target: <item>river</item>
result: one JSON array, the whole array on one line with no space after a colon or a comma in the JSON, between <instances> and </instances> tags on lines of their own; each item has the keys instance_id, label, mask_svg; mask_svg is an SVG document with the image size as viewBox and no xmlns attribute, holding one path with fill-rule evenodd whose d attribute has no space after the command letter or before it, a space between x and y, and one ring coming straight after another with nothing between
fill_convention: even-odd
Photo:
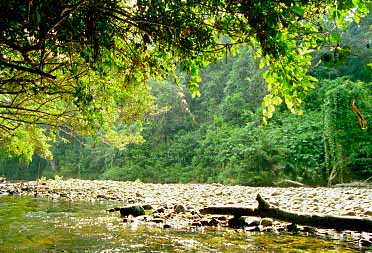
<instances>
[{"instance_id":1,"label":"river","mask_svg":"<svg viewBox=\"0 0 372 253\"><path fill-rule=\"evenodd\" d=\"M124 223L117 213L109 213L104 211L115 204L109 201L91 202L82 201L52 200L45 198L35 198L27 196L0 196L0 252L122 252L269 252L273 253L286 252L360 252L356 243L302 235L263 233L252 234L254 233L237 232L233 230L202 228L197 230L183 229L165 229L160 226L134 223Z\"/></svg>"}]
</instances>

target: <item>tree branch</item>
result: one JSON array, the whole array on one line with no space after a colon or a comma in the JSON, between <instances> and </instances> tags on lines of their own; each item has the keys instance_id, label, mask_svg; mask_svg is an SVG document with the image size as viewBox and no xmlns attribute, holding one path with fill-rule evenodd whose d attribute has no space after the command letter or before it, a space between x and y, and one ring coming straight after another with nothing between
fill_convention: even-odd
<instances>
[{"instance_id":1,"label":"tree branch","mask_svg":"<svg viewBox=\"0 0 372 253\"><path fill-rule=\"evenodd\" d=\"M52 79L56 79L56 76L54 76L50 74L44 72L36 69L33 69L22 66L17 65L0 60L0 65L4 65L4 66L19 70L35 74L46 77Z\"/></svg>"}]
</instances>

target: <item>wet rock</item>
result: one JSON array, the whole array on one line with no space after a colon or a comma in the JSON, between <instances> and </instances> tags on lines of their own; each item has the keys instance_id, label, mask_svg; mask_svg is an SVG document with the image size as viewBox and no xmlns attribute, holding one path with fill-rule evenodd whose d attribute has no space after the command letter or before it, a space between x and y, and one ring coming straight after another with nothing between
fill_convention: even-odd
<instances>
[{"instance_id":1,"label":"wet rock","mask_svg":"<svg viewBox=\"0 0 372 253\"><path fill-rule=\"evenodd\" d=\"M234 216L233 218L228 221L228 226L234 228L242 228L246 226L247 226L247 224L244 218L242 217L236 217Z\"/></svg>"},{"instance_id":2,"label":"wet rock","mask_svg":"<svg viewBox=\"0 0 372 253\"><path fill-rule=\"evenodd\" d=\"M227 219L227 217L225 216L220 216L216 218L218 221L226 221Z\"/></svg>"},{"instance_id":3,"label":"wet rock","mask_svg":"<svg viewBox=\"0 0 372 253\"><path fill-rule=\"evenodd\" d=\"M108 212L120 211L121 207L115 207L111 208L106 210Z\"/></svg>"},{"instance_id":4,"label":"wet rock","mask_svg":"<svg viewBox=\"0 0 372 253\"><path fill-rule=\"evenodd\" d=\"M281 232L287 231L286 230L286 226L282 225L278 225L280 226L276 226L276 231Z\"/></svg>"},{"instance_id":5,"label":"wet rock","mask_svg":"<svg viewBox=\"0 0 372 253\"><path fill-rule=\"evenodd\" d=\"M4 177L0 177L0 183L2 183L6 181L6 178Z\"/></svg>"},{"instance_id":6,"label":"wet rock","mask_svg":"<svg viewBox=\"0 0 372 253\"><path fill-rule=\"evenodd\" d=\"M219 222L216 218L212 218L209 222L208 225L211 226L216 226L220 223Z\"/></svg>"},{"instance_id":7,"label":"wet rock","mask_svg":"<svg viewBox=\"0 0 372 253\"><path fill-rule=\"evenodd\" d=\"M249 222L247 222L248 224L248 226L256 226L260 225L260 220L256 219L257 220L253 220Z\"/></svg>"},{"instance_id":8,"label":"wet rock","mask_svg":"<svg viewBox=\"0 0 372 253\"><path fill-rule=\"evenodd\" d=\"M368 216L372 216L372 210L365 210L364 215Z\"/></svg>"},{"instance_id":9,"label":"wet rock","mask_svg":"<svg viewBox=\"0 0 372 253\"><path fill-rule=\"evenodd\" d=\"M312 227L307 226L303 227L303 228L302 232L311 234L315 234L316 233L316 229Z\"/></svg>"},{"instance_id":10,"label":"wet rock","mask_svg":"<svg viewBox=\"0 0 372 253\"><path fill-rule=\"evenodd\" d=\"M256 232L260 231L260 230L258 226L247 226L249 227L245 227L245 231L250 232Z\"/></svg>"},{"instance_id":11,"label":"wet rock","mask_svg":"<svg viewBox=\"0 0 372 253\"><path fill-rule=\"evenodd\" d=\"M153 210L153 209L152 205L148 204L145 204L141 206L144 208L142 209L147 210Z\"/></svg>"},{"instance_id":12,"label":"wet rock","mask_svg":"<svg viewBox=\"0 0 372 253\"><path fill-rule=\"evenodd\" d=\"M145 212L143 207L139 205L133 205L131 206L121 207L120 209L120 213L123 217L131 215L134 217L139 217L137 216L145 215Z\"/></svg>"},{"instance_id":13,"label":"wet rock","mask_svg":"<svg viewBox=\"0 0 372 253\"><path fill-rule=\"evenodd\" d=\"M263 227L261 231L262 232L270 233L275 231L274 230L272 227Z\"/></svg>"},{"instance_id":14,"label":"wet rock","mask_svg":"<svg viewBox=\"0 0 372 253\"><path fill-rule=\"evenodd\" d=\"M164 229L168 229L172 227L170 224L164 224L163 227Z\"/></svg>"},{"instance_id":15,"label":"wet rock","mask_svg":"<svg viewBox=\"0 0 372 253\"><path fill-rule=\"evenodd\" d=\"M299 230L299 229L296 224L292 223L293 224L290 224L286 226L286 230L289 232L298 232Z\"/></svg>"},{"instance_id":16,"label":"wet rock","mask_svg":"<svg viewBox=\"0 0 372 253\"><path fill-rule=\"evenodd\" d=\"M263 218L262 217L261 222L260 224L265 227L270 226L274 225L273 224L273 219L269 218Z\"/></svg>"},{"instance_id":17,"label":"wet rock","mask_svg":"<svg viewBox=\"0 0 372 253\"><path fill-rule=\"evenodd\" d=\"M209 224L209 220L207 219L203 219L198 222L203 226L208 226Z\"/></svg>"},{"instance_id":18,"label":"wet rock","mask_svg":"<svg viewBox=\"0 0 372 253\"><path fill-rule=\"evenodd\" d=\"M106 196L102 194L99 194L95 197L98 199L106 199L107 197Z\"/></svg>"},{"instance_id":19,"label":"wet rock","mask_svg":"<svg viewBox=\"0 0 372 253\"><path fill-rule=\"evenodd\" d=\"M368 239L367 239L363 238L365 239L360 239L359 242L359 246L364 247L368 247L372 246L372 241Z\"/></svg>"},{"instance_id":20,"label":"wet rock","mask_svg":"<svg viewBox=\"0 0 372 253\"><path fill-rule=\"evenodd\" d=\"M150 220L150 222L159 223L163 223L164 220L161 218L154 218Z\"/></svg>"},{"instance_id":21,"label":"wet rock","mask_svg":"<svg viewBox=\"0 0 372 253\"><path fill-rule=\"evenodd\" d=\"M176 205L174 208L174 212L177 213L184 213L188 210L187 209L184 205L180 204Z\"/></svg>"}]
</instances>

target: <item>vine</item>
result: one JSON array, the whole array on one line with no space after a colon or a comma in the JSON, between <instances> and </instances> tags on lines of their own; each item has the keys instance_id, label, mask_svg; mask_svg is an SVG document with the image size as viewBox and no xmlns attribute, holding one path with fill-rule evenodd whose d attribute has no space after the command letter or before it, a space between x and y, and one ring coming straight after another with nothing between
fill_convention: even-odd
<instances>
[{"instance_id":1,"label":"vine","mask_svg":"<svg viewBox=\"0 0 372 253\"><path fill-rule=\"evenodd\" d=\"M360 131L366 130L367 123L361 113L359 108L354 105L358 102L363 105L368 96L362 82L353 82L344 78L340 78L332 81L323 82L326 86L325 98L323 106L324 133L323 134L325 145L325 166L328 177L328 186L332 185L335 181L343 182L347 167L351 159L344 154L350 154L349 150L353 148L349 140L351 135L356 134ZM355 108L357 108L360 116L356 115ZM361 120L362 116L363 124L359 125Z\"/></svg>"}]
</instances>

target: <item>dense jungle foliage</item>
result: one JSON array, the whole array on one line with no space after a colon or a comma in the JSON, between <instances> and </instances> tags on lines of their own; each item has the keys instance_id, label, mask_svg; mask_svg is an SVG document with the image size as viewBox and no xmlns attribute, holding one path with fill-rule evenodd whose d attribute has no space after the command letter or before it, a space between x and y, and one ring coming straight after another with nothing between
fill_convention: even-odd
<instances>
[{"instance_id":1,"label":"dense jungle foliage","mask_svg":"<svg viewBox=\"0 0 372 253\"><path fill-rule=\"evenodd\" d=\"M370 8L368 1L300 1L294 4L289 1L269 1L253 3L214 1L139 1L135 4L96 0L92 1L60 1L58 5L51 7L49 1L36 1L17 6L16 1L2 2L0 7L10 14L0 17L1 75L0 130L3 147L0 159L0 174L11 179L30 179L55 176L128 180L138 180L146 182L199 182L252 185L270 185L279 179L290 179L313 185L323 185L354 180L368 180L372 175L372 152L370 123L372 118L371 24L372 16L363 17ZM15 19L13 13L23 14Z\"/></svg>"}]
</instances>

